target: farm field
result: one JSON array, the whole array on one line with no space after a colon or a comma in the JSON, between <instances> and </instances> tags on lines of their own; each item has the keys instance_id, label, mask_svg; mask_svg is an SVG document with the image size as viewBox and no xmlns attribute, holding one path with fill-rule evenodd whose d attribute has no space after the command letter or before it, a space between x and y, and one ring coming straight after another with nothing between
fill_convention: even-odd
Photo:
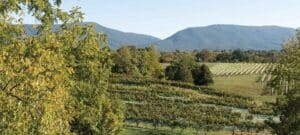
<instances>
[{"instance_id":1,"label":"farm field","mask_svg":"<svg viewBox=\"0 0 300 135\"><path fill-rule=\"evenodd\" d=\"M150 123L150 125L156 129L165 129L162 127L177 128L193 128L196 132L207 128L222 132L225 127L230 129L234 127L243 131L246 131L245 124L257 127L262 126L263 121L272 117L275 119L277 118L272 116L271 106L262 100L256 100L254 97L258 95L253 94L248 96L226 91L208 87L208 88L196 86L192 84L169 81L151 79L149 78L137 78L119 75L112 75L110 82L110 88L108 92L117 97L120 98L125 105L127 109L125 116L126 123L134 123L135 127L140 127L141 123ZM145 129L141 129L141 134L148 132L152 135L152 130L151 132ZM138 131L133 131L129 128L122 132L136 132ZM186 112L182 112L181 110L187 110ZM256 129L250 129L251 131Z\"/></svg>"},{"instance_id":2,"label":"farm field","mask_svg":"<svg viewBox=\"0 0 300 135\"><path fill-rule=\"evenodd\" d=\"M270 102L275 102L276 96L265 95L264 92L264 88L266 84L267 83L258 81L260 77L260 75L239 75L237 76L215 76L214 79L214 85L213 83L210 87L217 89L218 89L225 92L234 93L239 95L250 96L258 100Z\"/></svg>"},{"instance_id":3,"label":"farm field","mask_svg":"<svg viewBox=\"0 0 300 135\"><path fill-rule=\"evenodd\" d=\"M267 81L271 79L271 75L267 74L266 71L274 68L275 64L266 63L203 63L205 64L208 66L212 73L213 74L214 84L210 86L210 87L221 90L221 91L233 93L247 96L251 96L258 97L261 99L274 99L277 97L265 96L260 96L263 94L264 90L263 90L265 86ZM169 65L168 63L162 63L163 67L165 67ZM198 64L204 64L200 63Z\"/></svg>"},{"instance_id":4,"label":"farm field","mask_svg":"<svg viewBox=\"0 0 300 135\"><path fill-rule=\"evenodd\" d=\"M206 63L204 64L208 65L211 71L214 76L214 84L210 87L217 89L227 92L233 93L241 95L250 96L258 100L270 102L275 102L276 96L264 95L263 95L265 91L264 90L266 83L266 82L270 80L272 76L267 73L268 70L273 70L275 66L275 64L267 63Z\"/></svg>"},{"instance_id":5,"label":"farm field","mask_svg":"<svg viewBox=\"0 0 300 135\"><path fill-rule=\"evenodd\" d=\"M259 77L259 75L240 75L236 76L215 76L214 79L214 84L211 85L211 87L227 92L231 92L237 94L248 96L258 96L262 94L265 83L257 81Z\"/></svg>"},{"instance_id":6,"label":"farm field","mask_svg":"<svg viewBox=\"0 0 300 135\"><path fill-rule=\"evenodd\" d=\"M204 63L208 65L211 71L214 76L226 76L245 75L262 75L266 74L266 71L271 70L274 68L274 64L268 63ZM263 78L262 81L263 81L268 78Z\"/></svg>"},{"instance_id":7,"label":"farm field","mask_svg":"<svg viewBox=\"0 0 300 135\"><path fill-rule=\"evenodd\" d=\"M272 70L275 68L275 64L269 63L198 63L201 64L205 64L207 65L214 76L230 76L249 75L257 75L257 81L264 82L265 82L271 79L271 75L270 75L266 72ZM161 63L164 68L171 64L168 63Z\"/></svg>"}]
</instances>

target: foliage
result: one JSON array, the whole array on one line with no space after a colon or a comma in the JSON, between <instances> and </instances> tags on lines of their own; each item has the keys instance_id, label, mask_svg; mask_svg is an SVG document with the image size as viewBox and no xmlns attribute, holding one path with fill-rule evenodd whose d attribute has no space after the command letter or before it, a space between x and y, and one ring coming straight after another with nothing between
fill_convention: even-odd
<instances>
[{"instance_id":1,"label":"foliage","mask_svg":"<svg viewBox=\"0 0 300 135\"><path fill-rule=\"evenodd\" d=\"M212 52L208 50L204 49L205 50L201 50L201 51L196 53L195 56L197 59L197 61L202 62L210 62L215 61L216 53Z\"/></svg>"},{"instance_id":2,"label":"foliage","mask_svg":"<svg viewBox=\"0 0 300 135\"><path fill-rule=\"evenodd\" d=\"M285 97L278 98L277 101L277 105L275 109L276 113L280 115L280 122L274 121L266 121L267 124L271 127L276 134L281 135L296 135L300 133L300 117L299 119L300 111L300 107L299 109L300 103L300 98L299 94L292 94Z\"/></svg>"},{"instance_id":3,"label":"foliage","mask_svg":"<svg viewBox=\"0 0 300 135\"><path fill-rule=\"evenodd\" d=\"M172 80L187 82L191 82L193 81L192 74L191 70L196 66L196 63L192 56L188 54L181 54L183 55L179 56L177 60L173 62L172 62L170 66L166 67L165 74L167 79Z\"/></svg>"},{"instance_id":4,"label":"foliage","mask_svg":"<svg viewBox=\"0 0 300 135\"><path fill-rule=\"evenodd\" d=\"M106 92L108 84L108 76L110 72L110 53L109 49L103 46L106 36L97 34L92 26L81 25L82 13L76 8L67 13L60 9L61 0L48 0L44 1L40 0L34 1L14 0L0 2L0 70L0 113L0 134L71 134L71 132L81 134L117 134L122 124L122 107L117 101L109 99ZM27 8L30 14L42 23L36 27L38 35L29 37L25 34L22 19L13 18L11 15L15 13L18 17L22 18L21 14ZM57 31L53 31L52 27L57 20L63 23Z\"/></svg>"},{"instance_id":5,"label":"foliage","mask_svg":"<svg viewBox=\"0 0 300 135\"><path fill-rule=\"evenodd\" d=\"M265 63L275 63L279 61L279 57L280 51L274 50L238 50L240 49L234 50L210 50L204 49L200 51L196 50L189 52L178 52L180 51L174 52L163 52L161 53L160 62L165 63L169 63L176 60L180 55L185 53L189 53L195 57L197 62L222 62L231 63L236 62Z\"/></svg>"},{"instance_id":6,"label":"foliage","mask_svg":"<svg viewBox=\"0 0 300 135\"><path fill-rule=\"evenodd\" d=\"M194 84L199 85L205 85L212 84L213 82L212 74L208 67L204 64L202 65L197 67L192 70L194 82Z\"/></svg>"},{"instance_id":7,"label":"foliage","mask_svg":"<svg viewBox=\"0 0 300 135\"><path fill-rule=\"evenodd\" d=\"M136 66L135 68L134 64L136 60L133 59L133 55L134 53L130 47L123 47L119 49L118 49L113 61L114 61L114 65L112 69L112 72L117 73L121 73L134 74L138 72Z\"/></svg>"},{"instance_id":8,"label":"foliage","mask_svg":"<svg viewBox=\"0 0 300 135\"><path fill-rule=\"evenodd\" d=\"M143 76L151 76L157 78L161 78L162 74L161 75L162 71L161 70L162 68L159 62L159 53L157 49L153 45L142 49L138 49L133 46L126 46L119 48L115 54L114 60L114 65L111 70L115 73L124 73L129 75L138 76L142 75Z\"/></svg>"},{"instance_id":9,"label":"foliage","mask_svg":"<svg viewBox=\"0 0 300 135\"><path fill-rule=\"evenodd\" d=\"M299 80L300 74L300 32L298 32L297 37L291 40L286 43L282 52L280 63L273 72L274 78L269 82L269 86L277 91L278 94L281 94L280 98L277 99L276 107L274 110L280 117L280 121L278 122L270 120L266 122L273 130L276 134L281 135L295 135L300 133L300 108L299 110L300 102L300 84Z\"/></svg>"},{"instance_id":10,"label":"foliage","mask_svg":"<svg viewBox=\"0 0 300 135\"><path fill-rule=\"evenodd\" d=\"M237 62L245 61L249 61L249 58L246 54L245 56L245 52L244 54L241 50L237 49L239 50L234 50L232 53L232 55L231 60Z\"/></svg>"}]
</instances>

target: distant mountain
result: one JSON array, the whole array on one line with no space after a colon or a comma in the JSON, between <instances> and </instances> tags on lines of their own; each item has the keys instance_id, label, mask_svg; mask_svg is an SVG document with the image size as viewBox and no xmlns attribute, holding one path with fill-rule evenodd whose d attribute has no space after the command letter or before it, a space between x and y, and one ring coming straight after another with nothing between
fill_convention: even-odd
<instances>
[{"instance_id":1,"label":"distant mountain","mask_svg":"<svg viewBox=\"0 0 300 135\"><path fill-rule=\"evenodd\" d=\"M250 50L248 49L260 50L264 50L281 49L282 43L289 38L295 36L297 30L290 28L274 26L250 26L228 25L209 25L211 26L202 27L188 28L184 30L178 32L166 39L155 43L159 49L164 51L179 50L192 50L197 49L199 50L204 49L217 50L239 49L243 49Z\"/></svg>"},{"instance_id":2,"label":"distant mountain","mask_svg":"<svg viewBox=\"0 0 300 135\"><path fill-rule=\"evenodd\" d=\"M96 23L91 22L83 23L85 24L94 24L95 26L96 31L100 33L106 33L108 36L108 40L109 44L112 49L116 49L122 46L123 45L134 45L138 47L145 47L152 43L160 41L160 39L152 36L140 34L133 33L129 33L116 30L102 26ZM30 35L35 35L37 32L33 29L31 24L26 24L25 26L26 32ZM58 29L58 25L57 25L52 29Z\"/></svg>"},{"instance_id":3,"label":"distant mountain","mask_svg":"<svg viewBox=\"0 0 300 135\"><path fill-rule=\"evenodd\" d=\"M282 43L289 38L295 36L296 30L292 28L283 27L275 26L251 26L229 25L212 25L204 27L200 27L188 28L178 32L164 40L160 40L160 39L152 36L140 34L124 32L102 26L96 23L88 22L84 24L90 23L95 24L95 28L97 32L102 32L107 34L110 47L113 49L117 49L123 45L134 45L138 47L144 47L153 44L157 45L158 49L162 51L187 50L203 49L216 50L243 49L247 50L251 49L256 50L271 50L275 49L277 50L281 49ZM30 35L34 35L37 33L33 28L32 30L32 25L28 24L29 25L25 25L27 33ZM56 24L53 29L55 30L59 28Z\"/></svg>"},{"instance_id":4,"label":"distant mountain","mask_svg":"<svg viewBox=\"0 0 300 135\"><path fill-rule=\"evenodd\" d=\"M152 43L160 41L160 39L152 36L140 34L124 32L108 28L107 28L96 23L95 22L95 27L97 32L103 32L107 34L110 47L114 49L116 49L122 46L123 45L134 45L138 47L145 47Z\"/></svg>"}]
</instances>

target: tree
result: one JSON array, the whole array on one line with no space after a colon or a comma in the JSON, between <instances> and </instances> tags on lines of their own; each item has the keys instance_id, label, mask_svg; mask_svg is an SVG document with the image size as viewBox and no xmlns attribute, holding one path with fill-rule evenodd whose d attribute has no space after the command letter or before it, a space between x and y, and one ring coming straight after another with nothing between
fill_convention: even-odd
<instances>
[{"instance_id":1,"label":"tree","mask_svg":"<svg viewBox=\"0 0 300 135\"><path fill-rule=\"evenodd\" d=\"M137 51L137 62L135 66L137 67L139 73L144 76L151 76L152 72L151 73L152 68L151 61L151 57L148 51L144 50L145 49L141 49Z\"/></svg>"},{"instance_id":2,"label":"tree","mask_svg":"<svg viewBox=\"0 0 300 135\"><path fill-rule=\"evenodd\" d=\"M212 74L208 67L204 64L200 66L198 66L192 70L193 76L194 84L199 85L208 85L212 83L213 83Z\"/></svg>"},{"instance_id":3,"label":"tree","mask_svg":"<svg viewBox=\"0 0 300 135\"><path fill-rule=\"evenodd\" d=\"M227 52L226 51L219 53L216 57L216 61L225 62L230 62L231 61L231 57L232 57L230 52Z\"/></svg>"},{"instance_id":4,"label":"tree","mask_svg":"<svg viewBox=\"0 0 300 135\"><path fill-rule=\"evenodd\" d=\"M182 54L177 60L173 62L167 68L166 66L165 74L167 78L167 79L172 80L187 82L192 82L193 80L191 70L195 67L197 63L196 63L194 58L189 54Z\"/></svg>"},{"instance_id":5,"label":"tree","mask_svg":"<svg viewBox=\"0 0 300 135\"><path fill-rule=\"evenodd\" d=\"M149 47L136 49L134 46L125 46L123 47L118 49L115 55L114 60L114 65L112 69L113 73L125 73L129 75L144 76L149 76L157 78L161 78L162 74L161 73L162 68L159 62L159 53L155 47L156 46L151 46Z\"/></svg>"},{"instance_id":6,"label":"tree","mask_svg":"<svg viewBox=\"0 0 300 135\"><path fill-rule=\"evenodd\" d=\"M107 86L107 81L110 71L110 51L104 44L106 36L97 34L93 26L87 25L82 25L82 13L76 8L68 12L64 12L59 8L61 0L39 0L33 1L15 0L13 1L4 1L0 3L0 90L0 134L71 134L71 132L79 134L117 134L122 124L122 107L117 101L109 99L106 92ZM42 23L36 27L38 34L34 36L28 37L25 32L22 21L13 17L12 13L22 18L23 7L27 9L31 15ZM52 28L56 21L62 22L58 31L53 31ZM73 126L79 123L83 126Z\"/></svg>"},{"instance_id":7,"label":"tree","mask_svg":"<svg viewBox=\"0 0 300 135\"><path fill-rule=\"evenodd\" d=\"M112 72L119 73L134 74L138 73L137 68L135 65L136 60L133 59L135 59L133 54L135 50L131 49L130 46L125 46L118 49L115 57L113 61L114 65L112 69Z\"/></svg>"},{"instance_id":8,"label":"tree","mask_svg":"<svg viewBox=\"0 0 300 135\"><path fill-rule=\"evenodd\" d=\"M299 119L300 111L300 107L299 109L300 103L300 98L299 94L297 94L293 93L300 90L298 89L296 89L288 95L285 96L277 99L277 105L275 109L276 113L279 114L280 118L280 122L277 122L272 120L266 121L266 124L270 126L273 130L273 132L279 135L298 135L300 132L300 117Z\"/></svg>"},{"instance_id":9,"label":"tree","mask_svg":"<svg viewBox=\"0 0 300 135\"><path fill-rule=\"evenodd\" d=\"M71 30L70 34L75 35L74 31L78 31L78 35L73 37L82 37L77 44L73 46L69 53L68 57L73 58L73 64L69 65L69 66L73 67L74 73L72 77L76 84L71 90L71 94L73 97L75 103L74 106L76 115L73 117L73 121L71 121L71 131L78 134L99 134L103 135L116 134L120 132L120 128L122 124L123 116L122 112L122 108L117 102L112 100L108 98L106 92L108 85L108 78L110 74L111 64L112 63L110 57L109 58L110 51L105 45L106 40L106 36L101 34L97 34L93 26L88 26L72 25L68 24L69 29ZM101 49L99 45L105 46ZM62 31L62 33L67 33L67 32ZM64 36L69 36L66 34L64 34Z\"/></svg>"},{"instance_id":10,"label":"tree","mask_svg":"<svg viewBox=\"0 0 300 135\"><path fill-rule=\"evenodd\" d=\"M204 49L204 50L199 51L201 52L196 53L196 55L195 55L197 59L197 61L202 62L211 62L215 60L215 54L212 52L208 50Z\"/></svg>"},{"instance_id":11,"label":"tree","mask_svg":"<svg viewBox=\"0 0 300 135\"><path fill-rule=\"evenodd\" d=\"M150 72L151 76L152 76L156 78L162 78L163 76L163 74L162 67L159 61L160 55L158 50L157 49L154 45L151 45L145 49L148 51L150 58Z\"/></svg>"},{"instance_id":12,"label":"tree","mask_svg":"<svg viewBox=\"0 0 300 135\"><path fill-rule=\"evenodd\" d=\"M279 122L271 120L267 121L266 120L266 124L270 126L273 130L273 132L279 135L293 135L300 134L300 107L299 109L300 103L300 69L300 34L298 31L297 37L291 40L286 43L282 52L280 61L276 69L272 72L274 76L272 80L267 84L272 88L276 90L280 95L276 102L276 106L273 111L281 118Z\"/></svg>"},{"instance_id":13,"label":"tree","mask_svg":"<svg viewBox=\"0 0 300 135\"><path fill-rule=\"evenodd\" d=\"M175 80L177 80L185 82L192 82L193 80L191 71L188 66L184 65L182 65L178 67L178 69L175 74L174 79Z\"/></svg>"},{"instance_id":14,"label":"tree","mask_svg":"<svg viewBox=\"0 0 300 135\"><path fill-rule=\"evenodd\" d=\"M56 19L60 19L64 17L60 11L54 12L56 9L52 8L51 2L56 6L61 5L59 0L53 1L33 1L26 3L22 0L16 0L12 1L2 1L0 4L0 61L0 85L1 89L0 94L0 118L0 134L56 134L54 133L68 134L70 130L69 122L73 115L72 110L68 104L71 98L68 91L72 82L69 77L72 72L71 68L67 67L67 62L64 56L64 43L58 39L58 36L50 30L53 23ZM40 35L33 37L25 37L22 21L16 19L10 15L12 14L20 15L22 11L21 5L28 9L33 16L42 23L39 27Z\"/></svg>"},{"instance_id":15,"label":"tree","mask_svg":"<svg viewBox=\"0 0 300 135\"><path fill-rule=\"evenodd\" d=\"M248 54L247 56L245 52L239 49L236 49L238 50L234 50L232 53L232 57L231 60L235 62L248 61L249 61L249 57Z\"/></svg>"}]
</instances>

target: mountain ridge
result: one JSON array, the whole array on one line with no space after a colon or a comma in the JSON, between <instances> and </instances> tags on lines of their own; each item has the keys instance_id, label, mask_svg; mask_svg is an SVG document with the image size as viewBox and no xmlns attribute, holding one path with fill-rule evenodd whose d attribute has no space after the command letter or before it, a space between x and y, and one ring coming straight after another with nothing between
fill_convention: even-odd
<instances>
[{"instance_id":1,"label":"mountain ridge","mask_svg":"<svg viewBox=\"0 0 300 135\"><path fill-rule=\"evenodd\" d=\"M156 42L157 45L160 50L174 51L175 50L199 50L203 49L216 50L242 49L247 50L277 50L281 49L282 43L289 38L295 36L296 30L292 28L287 27L268 25L270 26L249 26L226 24L217 24L213 25L199 27L190 27L177 32L174 34L163 40Z\"/></svg>"},{"instance_id":2,"label":"mountain ridge","mask_svg":"<svg viewBox=\"0 0 300 135\"><path fill-rule=\"evenodd\" d=\"M158 38L150 35L134 33L132 32L125 32L110 28L106 27L94 22L84 22L83 25L88 24L92 24L95 26L95 30L99 33L104 33L108 35L108 42L109 46L113 49L117 49L124 45L135 45L139 47L145 47L154 42L156 42L162 40ZM24 24L24 26L28 35L36 35L37 33L38 32L31 27L35 24ZM57 24L53 26L53 29L56 30L60 24Z\"/></svg>"},{"instance_id":3,"label":"mountain ridge","mask_svg":"<svg viewBox=\"0 0 300 135\"><path fill-rule=\"evenodd\" d=\"M189 27L185 29L179 31L168 37L164 39L160 39L151 35L141 34L130 32L125 32L103 26L95 22L85 22L82 24L94 24L97 32L102 32L108 34L108 43L112 49L117 49L124 45L134 45L140 48L146 47L151 44L156 45L160 51L189 50L199 50L203 49L214 50L230 50L234 49L255 50L277 50L281 49L282 43L296 34L296 29L285 27L272 25L260 26L249 26L229 24L217 24L199 27ZM35 35L37 32L32 29L32 24L25 24L26 31L31 35ZM55 25L53 29L57 29L57 25Z\"/></svg>"}]
</instances>

